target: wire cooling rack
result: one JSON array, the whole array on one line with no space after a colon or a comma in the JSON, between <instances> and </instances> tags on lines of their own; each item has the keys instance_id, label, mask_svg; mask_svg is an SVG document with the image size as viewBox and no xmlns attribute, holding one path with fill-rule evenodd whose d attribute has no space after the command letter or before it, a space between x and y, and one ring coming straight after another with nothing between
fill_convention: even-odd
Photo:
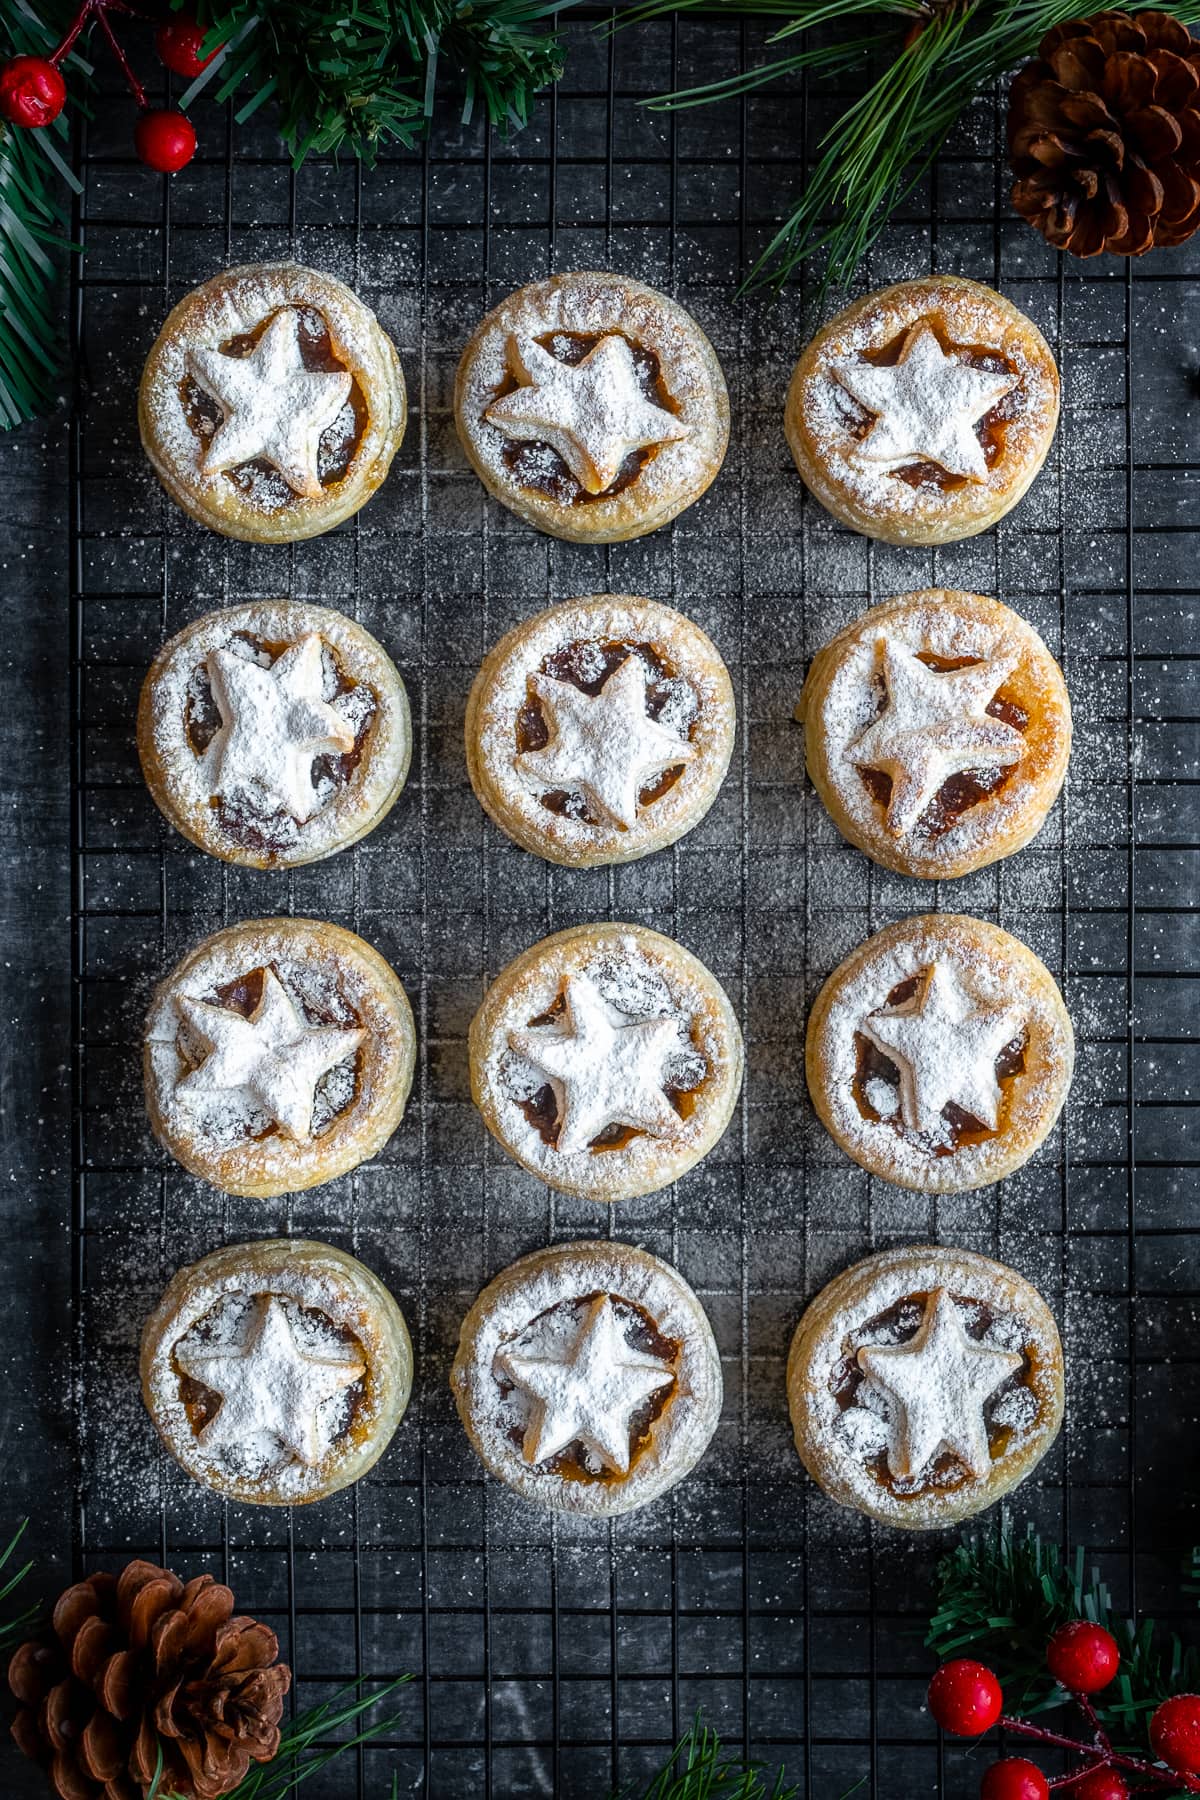
<instances>
[{"instance_id":1,"label":"wire cooling rack","mask_svg":"<svg viewBox=\"0 0 1200 1800\"><path fill-rule=\"evenodd\" d=\"M783 1383L785 1348L806 1296L869 1247L931 1237L1000 1255L1038 1282L1061 1319L1070 1371L1067 1428L1014 1509L1058 1540L1091 1545L1119 1600L1169 1610L1176 1554L1193 1539L1194 1445L1197 1125L1194 1092L1197 709L1191 692L1197 553L1197 250L1188 247L1135 266L1062 262L1006 210L999 95L976 107L870 261L868 284L946 269L997 284L1047 333L1066 378L1064 419L1047 466L1018 510L986 536L936 551L892 549L844 532L803 495L781 436L784 384L814 321L802 286L777 303L731 297L839 99L799 85L673 118L645 110L647 95L732 70L757 53L762 29L692 18L609 38L573 24L566 79L511 143L443 124L423 152L292 172L269 125L204 116L202 156L169 184L131 162L125 105L99 103L85 148L74 322L83 388L74 437L75 927L78 1564L114 1566L135 1551L228 1577L243 1609L271 1619L305 1704L355 1676L415 1672L387 1738L334 1764L305 1790L310 1800L384 1800L395 1771L402 1794L593 1798L655 1766L699 1705L732 1743L786 1764L811 1800L975 1793L973 1764L939 1745L920 1705L929 1664L919 1642L941 1538L903 1539L832 1506L803 1475L790 1443ZM1064 799L1031 848L964 881L923 885L884 873L843 843L805 785L793 708L807 655L871 601L934 582L997 594L1037 626L1066 667L1077 742ZM292 910L352 926L395 963L415 1004L421 1040L417 1082L405 1123L377 1164L284 1203L230 1201L189 1178L152 1144L141 1107L137 1041L150 985L197 939L228 921ZM578 919L613 916L647 922L688 944L725 981L746 1029L749 1074L735 1126L709 1159L671 1190L609 1211L549 1194L491 1144L468 1099L464 1031L489 976L529 942ZM454 1416L445 1380L461 1317L480 1284L517 1255L557 1238L608 1233L645 1244L681 1268L709 1310L725 1359L726 1413L703 1466L665 1501L608 1527L541 1516L483 1477ZM1079 1068L1064 1122L1024 1171L981 1194L928 1200L867 1177L836 1152L810 1113L801 1072L805 1008L832 964L874 928L930 904L995 919L1028 940L1060 978L1079 1036ZM136 443L134 387L141 360L171 303L223 265L287 255L333 270L374 306L399 347L413 406L406 441L388 483L347 528L290 549L238 545L197 529L161 496ZM409 786L386 823L350 852L288 874L236 870L196 853L162 824L140 779L132 736L137 687L154 650L187 620L224 602L283 593L341 607L382 638L409 683L418 739ZM485 650L511 623L562 597L610 589L669 598L716 638L739 693L740 748L713 814L674 850L614 871L563 872L516 850L486 822L468 787L460 738L464 694ZM735 427L727 464L712 491L668 530L610 549L556 544L488 502L457 447L450 412L453 366L487 306L530 277L579 266L617 268L673 292L712 336L730 381ZM411 1410L377 1470L347 1493L296 1513L230 1507L188 1481L159 1449L137 1394L137 1332L171 1271L228 1239L288 1232L349 1247L390 1283L412 1326L419 1372Z\"/></svg>"}]
</instances>

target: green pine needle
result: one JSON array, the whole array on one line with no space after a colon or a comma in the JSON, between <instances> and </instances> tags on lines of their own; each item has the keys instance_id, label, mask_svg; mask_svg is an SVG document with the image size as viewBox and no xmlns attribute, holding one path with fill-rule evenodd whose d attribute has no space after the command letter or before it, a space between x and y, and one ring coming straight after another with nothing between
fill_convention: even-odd
<instances>
[{"instance_id":1,"label":"green pine needle","mask_svg":"<svg viewBox=\"0 0 1200 1800\"><path fill-rule=\"evenodd\" d=\"M19 1639L38 1615L40 1609L34 1605L9 1618L3 1617L4 1605L33 1567L32 1560L26 1562L5 1579L0 1589L0 1649ZM0 1554L0 1575L4 1574L28 1526L28 1519L23 1519Z\"/></svg>"},{"instance_id":2,"label":"green pine needle","mask_svg":"<svg viewBox=\"0 0 1200 1800\"><path fill-rule=\"evenodd\" d=\"M501 129L526 125L536 93L563 73L563 49L547 25L572 0L362 0L339 8L309 0L202 0L200 14L211 41L229 45L216 75L218 102L239 95L238 121L246 120L270 98L279 108L281 133L297 167L309 153L324 154L347 148L370 165L381 145L393 140L411 148L424 133L432 112L437 74L442 63L457 71L464 88L464 119L479 111Z\"/></svg>"},{"instance_id":3,"label":"green pine needle","mask_svg":"<svg viewBox=\"0 0 1200 1800\"><path fill-rule=\"evenodd\" d=\"M1140 1626L1114 1613L1107 1588L1087 1566L1082 1548L1070 1563L1031 1527L1016 1537L1007 1514L994 1534L967 1538L937 1566L937 1602L925 1641L941 1660L966 1654L978 1655L997 1675L1004 1690L1006 1711L1026 1718L1064 1703L1064 1696L1045 1668L1045 1647L1055 1628L1073 1618L1085 1618L1100 1624L1116 1638L1123 1658L1117 1680L1092 1699L1100 1721L1118 1749L1140 1756L1151 1754L1146 1730L1150 1716L1166 1696L1200 1688L1200 1653L1144 1620Z\"/></svg>"},{"instance_id":4,"label":"green pine needle","mask_svg":"<svg viewBox=\"0 0 1200 1800\"><path fill-rule=\"evenodd\" d=\"M795 1800L800 1787L786 1784L785 1770L780 1767L769 1790L764 1779L765 1764L748 1762L723 1747L716 1731L705 1725L699 1711L692 1724L663 1767L645 1788L630 1785L613 1800Z\"/></svg>"},{"instance_id":5,"label":"green pine needle","mask_svg":"<svg viewBox=\"0 0 1200 1800\"><path fill-rule=\"evenodd\" d=\"M880 55L887 56L883 71L848 105L820 143L818 159L795 206L745 278L742 289L782 285L801 264L824 251L824 286L845 287L897 208L920 181L964 108L1002 75L1033 56L1047 30L1088 10L1077 0L960 0L959 4L932 5L926 0L641 0L619 21L622 25L665 14L698 10L729 16L781 14L787 18L766 40L778 46L828 24L844 27L844 35L791 51L735 77L657 97L646 105L673 111L752 93L782 76L809 71L821 76L862 80ZM1200 0L1119 0L1129 13L1158 6L1188 25L1200 22ZM880 27L880 16L891 14L897 23ZM860 30L864 15L875 29Z\"/></svg>"},{"instance_id":6,"label":"green pine needle","mask_svg":"<svg viewBox=\"0 0 1200 1800\"><path fill-rule=\"evenodd\" d=\"M63 352L57 294L68 230L69 206L62 179L79 189L64 157L68 139L66 114L47 127L30 131L0 125L0 429L9 429L48 410L57 397ZM25 0L0 0L0 42L7 54L46 54L57 40L56 26L66 9L61 3L45 9L50 17L44 20Z\"/></svg>"}]
</instances>

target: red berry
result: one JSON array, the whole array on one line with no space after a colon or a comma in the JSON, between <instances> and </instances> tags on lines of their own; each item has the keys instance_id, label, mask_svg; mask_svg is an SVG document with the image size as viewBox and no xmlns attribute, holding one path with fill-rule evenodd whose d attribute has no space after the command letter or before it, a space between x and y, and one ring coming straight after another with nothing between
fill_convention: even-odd
<instances>
[{"instance_id":1,"label":"red berry","mask_svg":"<svg viewBox=\"0 0 1200 1800\"><path fill-rule=\"evenodd\" d=\"M1129 1788L1120 1774L1114 1769L1101 1767L1094 1769L1077 1781L1070 1784L1066 1791L1075 1800L1129 1800Z\"/></svg>"},{"instance_id":2,"label":"red berry","mask_svg":"<svg viewBox=\"0 0 1200 1800\"><path fill-rule=\"evenodd\" d=\"M992 1671L977 1661L961 1659L945 1663L935 1673L928 1689L928 1704L936 1723L944 1730L960 1736L978 1736L988 1731L1001 1715L1003 1700L1000 1684Z\"/></svg>"},{"instance_id":3,"label":"red berry","mask_svg":"<svg viewBox=\"0 0 1200 1800\"><path fill-rule=\"evenodd\" d=\"M206 32L192 16L184 14L163 23L157 28L155 39L157 53L168 69L182 77L195 78L203 71L219 52L220 45L206 56L200 54Z\"/></svg>"},{"instance_id":4,"label":"red berry","mask_svg":"<svg viewBox=\"0 0 1200 1800\"><path fill-rule=\"evenodd\" d=\"M1074 1693L1092 1694L1104 1688L1115 1678L1120 1662L1120 1653L1115 1637L1101 1626L1086 1620L1075 1620L1060 1627L1051 1638L1046 1651L1046 1660L1050 1673L1059 1684Z\"/></svg>"},{"instance_id":5,"label":"red berry","mask_svg":"<svg viewBox=\"0 0 1200 1800\"><path fill-rule=\"evenodd\" d=\"M1169 1698L1160 1705L1151 1718L1149 1730L1150 1740L1155 1753L1175 1773L1200 1774L1200 1695L1184 1694Z\"/></svg>"},{"instance_id":6,"label":"red berry","mask_svg":"<svg viewBox=\"0 0 1200 1800\"><path fill-rule=\"evenodd\" d=\"M1040 1768L1025 1758L1006 1758L994 1764L986 1771L981 1786L981 1800L1047 1800L1050 1792L1048 1783Z\"/></svg>"},{"instance_id":7,"label":"red berry","mask_svg":"<svg viewBox=\"0 0 1200 1800\"><path fill-rule=\"evenodd\" d=\"M23 128L37 128L50 123L61 114L66 98L66 88L62 75L53 63L38 56L20 55L11 58L0 67L0 113L10 124Z\"/></svg>"},{"instance_id":8,"label":"red berry","mask_svg":"<svg viewBox=\"0 0 1200 1800\"><path fill-rule=\"evenodd\" d=\"M164 173L174 173L186 165L195 154L197 143L195 130L185 115L175 109L155 109L144 111L139 117L135 131L135 146L139 159L151 168Z\"/></svg>"}]
</instances>

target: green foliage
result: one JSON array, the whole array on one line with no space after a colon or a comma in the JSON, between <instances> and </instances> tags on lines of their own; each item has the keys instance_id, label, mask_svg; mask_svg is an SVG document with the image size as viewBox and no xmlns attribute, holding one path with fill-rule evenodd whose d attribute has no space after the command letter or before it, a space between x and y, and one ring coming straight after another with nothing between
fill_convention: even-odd
<instances>
[{"instance_id":1,"label":"green foliage","mask_svg":"<svg viewBox=\"0 0 1200 1800\"><path fill-rule=\"evenodd\" d=\"M800 264L823 251L825 286L845 287L899 205L921 180L965 106L1006 72L1033 56L1048 29L1089 11L1080 0L962 0L958 5L920 0L643 0L622 17L622 24L663 14L700 10L726 16L782 15L786 21L766 39L769 46L804 43L745 73L652 99L651 107L677 109L729 99L802 72L860 84L882 55L885 67L845 109L818 146L818 158L793 209L745 279L743 286L782 285ZM1159 7L1188 24L1200 22L1200 0L1120 0L1127 12ZM828 25L836 32L809 43L808 34Z\"/></svg>"},{"instance_id":2,"label":"green foliage","mask_svg":"<svg viewBox=\"0 0 1200 1800\"><path fill-rule=\"evenodd\" d=\"M49 126L35 131L0 125L0 428L7 429L48 410L56 397L62 350L57 289L67 242L70 189L80 186L64 156L69 132L65 114ZM0 54L46 54L58 40L57 27L68 9L61 3L42 8L42 15L22 0L0 0Z\"/></svg>"},{"instance_id":3,"label":"green foliage","mask_svg":"<svg viewBox=\"0 0 1200 1800\"><path fill-rule=\"evenodd\" d=\"M432 112L439 62L451 65L465 85L464 119L480 108L492 125L524 126L537 91L562 75L563 50L546 23L572 0L343 0L342 4L319 4L314 0L201 0L200 17L208 29L207 44L228 43L227 54L202 75L184 97L186 103L210 76L217 82L217 100L244 95L236 116L242 122L270 99L278 105L282 136L297 166L310 154L349 149L370 165L380 145L394 140L411 147L425 131Z\"/></svg>"},{"instance_id":4,"label":"green foliage","mask_svg":"<svg viewBox=\"0 0 1200 1800\"><path fill-rule=\"evenodd\" d=\"M769 1789L764 1778L764 1764L745 1761L723 1747L716 1732L704 1724L699 1711L691 1726L672 1753L668 1761L645 1788L632 1786L623 1790L614 1800L795 1800L800 1787L785 1785L785 1770L780 1767Z\"/></svg>"},{"instance_id":5,"label":"green foliage","mask_svg":"<svg viewBox=\"0 0 1200 1800\"><path fill-rule=\"evenodd\" d=\"M6 1572L29 1523L26 1519L21 1521L8 1543L0 1553L0 1579L4 1580L0 1588L0 1649L4 1649L20 1639L38 1615L38 1608L34 1605L10 1617L5 1616L9 1599L32 1568L32 1561L28 1561L10 1574Z\"/></svg>"},{"instance_id":6,"label":"green foliage","mask_svg":"<svg viewBox=\"0 0 1200 1800\"><path fill-rule=\"evenodd\" d=\"M1026 1718L1064 1703L1064 1696L1045 1668L1045 1646L1056 1627L1073 1618L1087 1618L1110 1630L1120 1646L1122 1662L1116 1681L1093 1699L1097 1717L1117 1749L1140 1757L1150 1754L1146 1726L1153 1711L1168 1695L1200 1689L1200 1655L1147 1620L1138 1625L1114 1613L1107 1589L1094 1570L1087 1570L1082 1548L1070 1563L1031 1528L1017 1537L1006 1514L996 1533L968 1538L940 1562L937 1572L937 1602L925 1641L941 1659L967 1654L976 1655L995 1671L1003 1687L1006 1711Z\"/></svg>"}]
</instances>

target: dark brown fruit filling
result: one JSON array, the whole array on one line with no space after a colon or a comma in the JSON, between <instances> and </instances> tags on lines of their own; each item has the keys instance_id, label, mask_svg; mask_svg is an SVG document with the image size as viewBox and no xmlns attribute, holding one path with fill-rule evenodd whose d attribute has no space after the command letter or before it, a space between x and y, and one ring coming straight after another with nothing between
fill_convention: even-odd
<instances>
[{"instance_id":1,"label":"dark brown fruit filling","mask_svg":"<svg viewBox=\"0 0 1200 1800\"><path fill-rule=\"evenodd\" d=\"M646 711L649 717L680 733L681 741L689 741L697 715L696 696L689 682L675 671L658 646L647 642L577 640L543 659L538 673L569 683L587 694L598 695L613 672L632 655L639 657L646 667ZM530 686L516 722L516 750L520 754L544 748L550 736L541 701ZM583 795L553 789L540 795L540 804L553 813L596 824ZM639 790L639 806L646 807L667 793L684 773L684 763L664 770Z\"/></svg>"},{"instance_id":2,"label":"dark brown fruit filling","mask_svg":"<svg viewBox=\"0 0 1200 1800\"><path fill-rule=\"evenodd\" d=\"M967 811L983 799L997 794L1004 788L1019 766L1014 763L956 773L944 783L913 827L913 836L934 840L952 828ZM1030 716L1007 687L1002 686L985 708L987 714L1009 725L1023 734L1029 729ZM885 812L890 803L893 779L884 771L861 766L858 772L865 788ZM917 658L931 669L942 672L972 665L983 659L970 657L946 658L924 650ZM883 676L877 676L875 684L878 702L876 717L884 714L888 701Z\"/></svg>"},{"instance_id":3,"label":"dark brown fruit filling","mask_svg":"<svg viewBox=\"0 0 1200 1800\"><path fill-rule=\"evenodd\" d=\"M1020 382L977 422L974 428L989 470L995 467L1004 454L1008 424L1023 411L1023 389ZM999 374L1017 375L1017 367L993 349L958 345L952 342L944 321L937 315L921 320L932 329L944 353L975 368ZM950 474L933 462L917 462L890 472L912 488L932 487L948 494L974 484L966 477ZM908 326L881 348L862 354L862 359L877 366L894 366L900 362L902 349L914 327ZM848 395L849 401L862 416L851 427L854 436L860 441L866 437L874 424L874 416Z\"/></svg>"},{"instance_id":4,"label":"dark brown fruit filling","mask_svg":"<svg viewBox=\"0 0 1200 1800\"><path fill-rule=\"evenodd\" d=\"M852 1090L862 1117L875 1122L887 1121L900 1135L913 1136L903 1122L899 1104L900 1071L865 1033L855 1032L856 1064ZM929 1149L936 1158L951 1155L962 1147L984 1143L999 1135L999 1129L993 1130L950 1101L941 1114L948 1128L947 1139L930 1143ZM1028 1034L1023 1032L1002 1048L995 1062L996 1078L1005 1094L1014 1079L1024 1071ZM884 1007L898 1007L917 992L918 978L914 977L896 985L887 996ZM869 1096L873 1087L879 1081L896 1093L896 1104L890 1112L881 1111Z\"/></svg>"},{"instance_id":5,"label":"dark brown fruit filling","mask_svg":"<svg viewBox=\"0 0 1200 1800\"><path fill-rule=\"evenodd\" d=\"M1002 1459L1015 1437L1015 1427L996 1413L1002 1402L1020 1388L1034 1393L1041 1366L1033 1343L1022 1346L1022 1363L984 1402L983 1411L992 1463ZM968 1470L950 1452L939 1455L928 1467L920 1484L913 1481L897 1484L891 1475L885 1450L870 1459L867 1466L874 1479L896 1498L915 1499L934 1491L951 1493L973 1479ZM931 1295L923 1291L905 1296L855 1332L859 1345L902 1344L914 1338L923 1323ZM857 1362L857 1346L836 1363L830 1377L830 1388L842 1413L851 1409L866 1378ZM958 1322L967 1337L982 1342L994 1322L995 1312L984 1302L965 1296L953 1295L960 1310Z\"/></svg>"},{"instance_id":6,"label":"dark brown fruit filling","mask_svg":"<svg viewBox=\"0 0 1200 1800\"><path fill-rule=\"evenodd\" d=\"M682 1341L663 1336L653 1318L644 1309L618 1296L609 1296L628 1347L676 1367L682 1350ZM628 1477L606 1467L599 1470L590 1465L584 1444L576 1442L537 1466L566 1480L592 1485L610 1486L624 1481ZM653 1424L666 1410L677 1390L674 1380L652 1393L630 1418L630 1474L650 1444ZM599 1291L564 1301L529 1323L523 1336L541 1320L566 1311L575 1314L580 1322L589 1307L600 1295ZM502 1373L495 1373L502 1400L519 1392ZM508 1430L509 1441L519 1450L523 1447L524 1427L516 1422Z\"/></svg>"},{"instance_id":7,"label":"dark brown fruit filling","mask_svg":"<svg viewBox=\"0 0 1200 1800\"><path fill-rule=\"evenodd\" d=\"M311 774L314 789L340 791L352 780L364 757L377 710L374 692L348 675L332 646L322 641L326 659L333 664L335 687L323 697L331 704L346 694L358 696L347 716L355 730L355 742L348 752L324 754L313 759ZM211 804L223 832L244 848L273 857L296 841L297 825L288 812L263 813L254 807L245 794L234 797L214 796ZM206 663L197 664L188 685L184 722L185 736L195 756L202 758L221 726L221 714L214 697ZM233 637L250 647L255 660L268 657L270 667L293 645L281 640L268 640L251 632L237 632Z\"/></svg>"},{"instance_id":8,"label":"dark brown fruit filling","mask_svg":"<svg viewBox=\"0 0 1200 1800\"><path fill-rule=\"evenodd\" d=\"M501 452L506 466L520 484L564 505L583 505L613 497L631 485L656 452L653 446L631 452L624 460L613 482L600 494L592 494L582 487L558 452L544 442L506 439ZM644 397L669 412L677 414L679 409L666 387L657 355L626 337L633 356L636 376ZM624 334L611 332L591 334L556 332L542 336L536 340L559 361L571 365L578 365L604 337ZM520 384L510 372L494 394L492 402L515 390Z\"/></svg>"},{"instance_id":9,"label":"dark brown fruit filling","mask_svg":"<svg viewBox=\"0 0 1200 1800\"><path fill-rule=\"evenodd\" d=\"M349 416L345 408L321 435L317 467L322 487L329 488L341 481L349 470L368 422L368 407L356 376L348 398ZM264 459L258 458L228 471L228 479L245 495L260 502L267 511L275 511L296 497L276 468ZM296 307L300 348L305 370L322 373L341 372L346 368L335 352L328 327L321 313L312 307ZM211 439L222 420L221 408L189 373L181 384L181 399L189 427L198 438ZM221 354L242 358L251 353L276 314L269 314L249 333L235 335L220 345Z\"/></svg>"}]
</instances>

